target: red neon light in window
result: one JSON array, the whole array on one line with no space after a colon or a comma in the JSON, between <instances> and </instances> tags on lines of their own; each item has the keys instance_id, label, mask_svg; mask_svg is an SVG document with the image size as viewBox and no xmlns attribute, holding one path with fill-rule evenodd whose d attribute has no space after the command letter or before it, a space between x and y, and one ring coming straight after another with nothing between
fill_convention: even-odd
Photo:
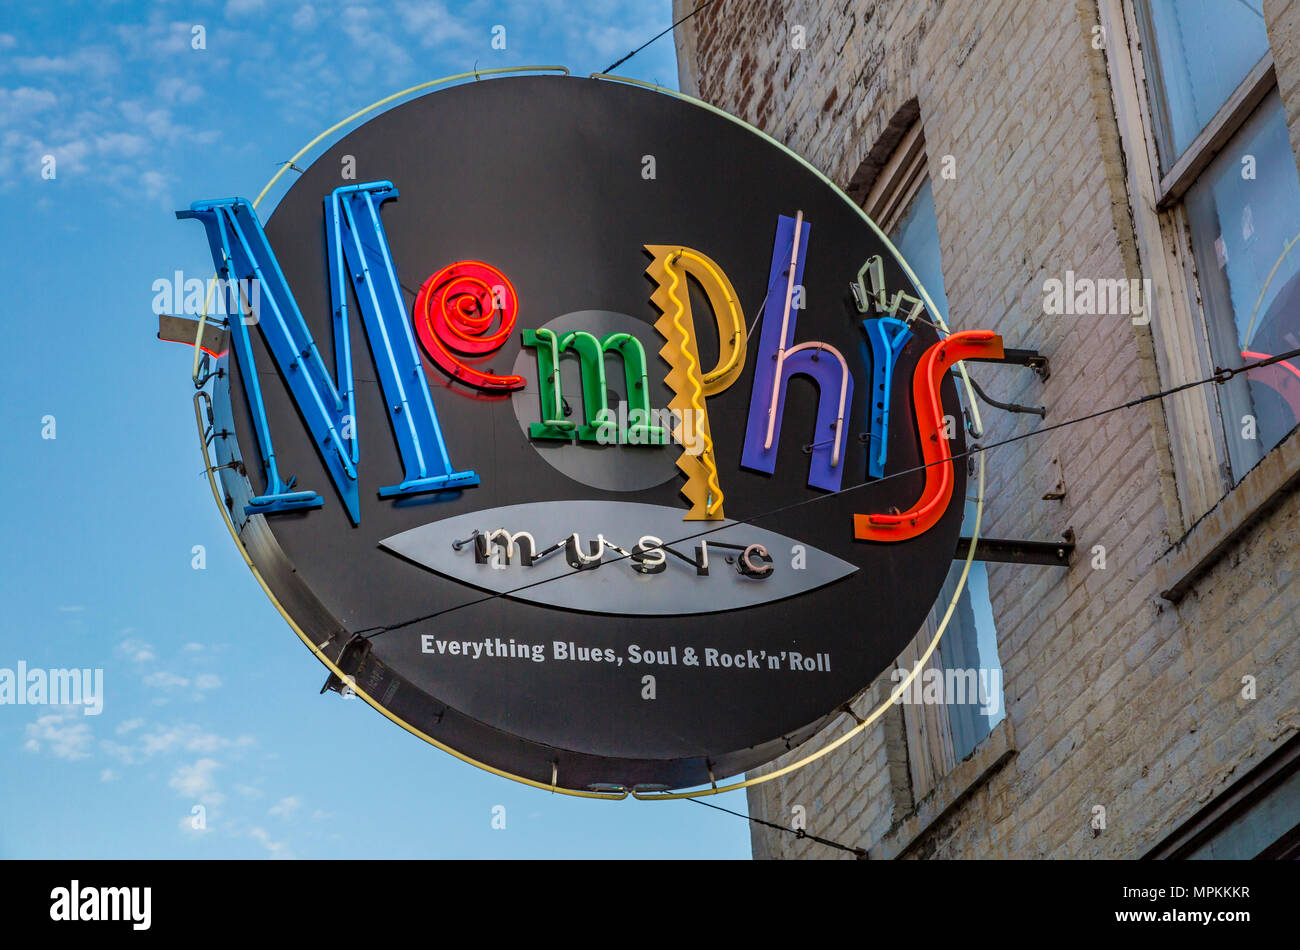
<instances>
[{"instance_id":1,"label":"red neon light in window","mask_svg":"<svg viewBox=\"0 0 1300 950\"><path fill-rule=\"evenodd\" d=\"M1287 403L1294 417L1300 420L1300 370L1288 361L1282 360L1277 363L1247 371L1247 378L1267 386L1277 392ZM1244 360L1258 360L1271 358L1271 354L1243 350L1242 355Z\"/></svg>"},{"instance_id":2,"label":"red neon light in window","mask_svg":"<svg viewBox=\"0 0 1300 950\"><path fill-rule=\"evenodd\" d=\"M501 376L482 371L466 363L466 359L484 357L498 350L510 336L518 317L518 300L514 287L501 271L482 261L461 261L443 268L428 278L421 287L414 305L414 324L423 349L444 372L467 385L490 392L509 392L525 386L523 377L516 375ZM494 332L489 332L495 321L498 325Z\"/></svg>"}]
</instances>

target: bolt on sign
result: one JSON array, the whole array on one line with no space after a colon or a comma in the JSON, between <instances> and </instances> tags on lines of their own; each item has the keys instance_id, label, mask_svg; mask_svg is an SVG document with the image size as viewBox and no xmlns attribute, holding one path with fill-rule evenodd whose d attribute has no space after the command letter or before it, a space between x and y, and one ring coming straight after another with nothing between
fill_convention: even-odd
<instances>
[{"instance_id":1,"label":"bolt on sign","mask_svg":"<svg viewBox=\"0 0 1300 950\"><path fill-rule=\"evenodd\" d=\"M535 783L571 790L691 787L758 766L808 737L884 670L915 633L939 592L956 548L965 495L964 434L944 419L963 415L948 369L961 358L1001 356L1001 340L986 331L937 336L895 250L834 186L750 127L686 100L614 82L563 77L519 77L469 83L404 102L345 135L301 174L265 223L245 199L201 200L177 216L202 222L220 278L259 283L259 320L230 319L231 351L218 363L215 438L226 501L247 551L276 599L334 669L328 685L357 691L404 726L478 763ZM341 157L353 155L369 181L339 186Z\"/></svg>"}]
</instances>

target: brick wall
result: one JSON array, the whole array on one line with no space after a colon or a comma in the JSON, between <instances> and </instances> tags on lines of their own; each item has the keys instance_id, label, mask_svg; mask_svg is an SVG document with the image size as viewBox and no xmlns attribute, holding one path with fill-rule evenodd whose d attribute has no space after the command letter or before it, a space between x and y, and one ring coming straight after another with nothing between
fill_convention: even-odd
<instances>
[{"instance_id":1,"label":"brick wall","mask_svg":"<svg viewBox=\"0 0 1300 950\"><path fill-rule=\"evenodd\" d=\"M988 455L985 534L1050 541L1073 527L1079 550L1071 569L989 565L989 581L1005 678L1010 754L956 800L912 803L898 793L897 707L851 742L798 773L750 789L751 814L784 824L801 804L812 832L888 855L939 857L1133 857L1141 854L1300 728L1300 583L1300 500L1293 494L1245 535L1176 607L1159 598L1155 567L1180 535L1163 411L1157 403L1000 448ZM918 110L924 128L953 328L997 330L1011 346L1033 347L1050 355L1053 373L1045 384L1023 368L976 365L971 372L995 398L1049 407L1049 424L1127 400L1158 387L1149 331L1122 317L1044 317L1042 283L1069 270L1096 278L1140 277L1105 51L1092 46L1097 1L720 0L678 31L683 77L701 97L744 118L807 157L850 193L860 197ZM1300 56L1295 56L1300 1L1265 3L1279 74L1294 143L1300 130ZM833 857L820 845L753 826L755 857ZM1038 419L985 410L990 439L1026 432ZM762 772L784 765L851 726L848 716ZM1058 479L1052 459L1059 457L1068 491L1063 502L1040 500ZM853 706L863 716L888 692L878 684ZM1106 808L1107 828L1095 835L1090 823L1096 804ZM1243 675L1258 677L1258 698L1241 699ZM955 159L956 179L939 175L944 155ZM1095 545L1106 548L1106 569L1091 566ZM677 0L676 17L690 11L695 0ZM792 44L801 26L806 49Z\"/></svg>"},{"instance_id":2,"label":"brick wall","mask_svg":"<svg viewBox=\"0 0 1300 950\"><path fill-rule=\"evenodd\" d=\"M1300 153L1300 3L1295 0L1265 0L1262 7L1268 31L1278 79L1278 85L1286 112L1293 151Z\"/></svg>"}]
</instances>

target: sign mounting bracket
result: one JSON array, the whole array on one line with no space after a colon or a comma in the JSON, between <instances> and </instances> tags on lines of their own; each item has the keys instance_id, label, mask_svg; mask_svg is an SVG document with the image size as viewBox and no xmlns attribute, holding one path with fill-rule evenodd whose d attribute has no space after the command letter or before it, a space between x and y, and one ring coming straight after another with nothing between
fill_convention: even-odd
<instances>
[{"instance_id":1,"label":"sign mounting bracket","mask_svg":"<svg viewBox=\"0 0 1300 950\"><path fill-rule=\"evenodd\" d=\"M1071 556L1076 548L1075 536L1072 527L1063 532L1061 542L1049 542L979 537L973 560L1000 563L1033 564L1068 568ZM963 536L958 539L954 560L965 560L968 556L972 538Z\"/></svg>"}]
</instances>

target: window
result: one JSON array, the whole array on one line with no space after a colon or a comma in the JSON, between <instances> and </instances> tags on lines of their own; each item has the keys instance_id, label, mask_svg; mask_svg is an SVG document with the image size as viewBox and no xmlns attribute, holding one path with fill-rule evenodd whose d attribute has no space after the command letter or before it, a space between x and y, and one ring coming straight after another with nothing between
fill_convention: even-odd
<instances>
[{"instance_id":1,"label":"window","mask_svg":"<svg viewBox=\"0 0 1300 950\"><path fill-rule=\"evenodd\" d=\"M1136 0L1137 24L1142 35L1148 104L1159 161L1158 206L1172 214L1188 234L1195 281L1209 362L1234 369L1249 361L1300 347L1300 251L1292 252L1300 233L1300 183L1273 68L1259 0ZM1300 422L1300 359L1253 371L1214 388L1221 420L1228 484L1235 484Z\"/></svg>"},{"instance_id":2,"label":"window","mask_svg":"<svg viewBox=\"0 0 1300 950\"><path fill-rule=\"evenodd\" d=\"M1157 859L1300 860L1300 737L1292 737L1262 762L1213 799L1144 857Z\"/></svg>"},{"instance_id":3,"label":"window","mask_svg":"<svg viewBox=\"0 0 1300 950\"><path fill-rule=\"evenodd\" d=\"M938 237L938 225L930 180L927 176L919 186L908 208L891 234L891 239L920 279L922 284L946 319L948 311L948 302L943 280Z\"/></svg>"},{"instance_id":4,"label":"window","mask_svg":"<svg viewBox=\"0 0 1300 950\"><path fill-rule=\"evenodd\" d=\"M970 753L1005 716L1000 663L985 563L974 561L938 649L921 675L911 689L923 702L904 704L904 723L913 801L923 798L950 769ZM865 202L867 212L888 235L916 274L946 321L948 304L943 281L938 225L931 182L925 171L924 143L918 123L903 137ZM897 669L911 669L930 643L959 583L964 562L953 562L938 600L916 638L899 657ZM972 496L967 499L962 534L968 536L973 531L975 511L974 486L967 484Z\"/></svg>"},{"instance_id":5,"label":"window","mask_svg":"<svg viewBox=\"0 0 1300 950\"><path fill-rule=\"evenodd\" d=\"M1210 344L1217 365L1237 368L1245 361L1300 348L1300 252L1289 253L1300 230L1300 187L1280 97L1275 89L1190 189L1185 199ZM1300 421L1300 370L1290 360L1237 377L1219 390L1220 404L1225 421L1230 464L1236 482Z\"/></svg>"},{"instance_id":6,"label":"window","mask_svg":"<svg viewBox=\"0 0 1300 950\"><path fill-rule=\"evenodd\" d=\"M1193 142L1260 59L1269 51L1267 37L1259 0L1148 0L1141 4L1147 35L1153 39L1148 46L1148 81L1156 94L1153 106L1163 167L1167 169Z\"/></svg>"}]
</instances>

